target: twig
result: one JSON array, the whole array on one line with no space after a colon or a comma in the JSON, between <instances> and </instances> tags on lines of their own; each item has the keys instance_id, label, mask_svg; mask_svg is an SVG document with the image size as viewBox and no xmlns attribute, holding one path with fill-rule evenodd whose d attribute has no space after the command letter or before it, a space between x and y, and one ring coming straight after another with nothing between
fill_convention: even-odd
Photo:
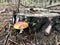
<instances>
[{"instance_id":1,"label":"twig","mask_svg":"<svg viewBox=\"0 0 60 45\"><path fill-rule=\"evenodd\" d=\"M18 43L10 39L7 39L10 41L18 45L20 45Z\"/></svg>"}]
</instances>

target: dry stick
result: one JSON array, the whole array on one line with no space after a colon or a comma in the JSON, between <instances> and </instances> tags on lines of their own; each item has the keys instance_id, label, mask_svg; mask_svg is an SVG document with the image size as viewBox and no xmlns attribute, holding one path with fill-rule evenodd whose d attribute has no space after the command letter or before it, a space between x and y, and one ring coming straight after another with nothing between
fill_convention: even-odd
<instances>
[{"instance_id":1,"label":"dry stick","mask_svg":"<svg viewBox=\"0 0 60 45\"><path fill-rule=\"evenodd\" d=\"M4 25L5 26L1 28L1 30L5 28L8 24L8 23Z\"/></svg>"},{"instance_id":2,"label":"dry stick","mask_svg":"<svg viewBox=\"0 0 60 45\"><path fill-rule=\"evenodd\" d=\"M9 31L7 37L6 35L6 40L4 41L4 45L6 45L10 34L11 32L12 31ZM10 30L10 25L9 27L8 31L9 29Z\"/></svg>"},{"instance_id":3,"label":"dry stick","mask_svg":"<svg viewBox=\"0 0 60 45\"><path fill-rule=\"evenodd\" d=\"M4 32L6 30L1 30L4 29L8 24L8 23L4 25L3 26L0 30Z\"/></svg>"},{"instance_id":4,"label":"dry stick","mask_svg":"<svg viewBox=\"0 0 60 45\"><path fill-rule=\"evenodd\" d=\"M12 31L12 30L8 33L7 38L5 44L6 45L7 45L8 40L14 43L15 44L20 45L18 43L10 39L8 39Z\"/></svg>"},{"instance_id":5,"label":"dry stick","mask_svg":"<svg viewBox=\"0 0 60 45\"><path fill-rule=\"evenodd\" d=\"M56 44L57 45L58 45L58 41L57 40L58 40L56 35Z\"/></svg>"},{"instance_id":6,"label":"dry stick","mask_svg":"<svg viewBox=\"0 0 60 45\"><path fill-rule=\"evenodd\" d=\"M8 40L14 43L19 45L19 44L15 42L10 39L8 39L12 31L12 30L8 33L7 38L5 44L6 45L8 41Z\"/></svg>"},{"instance_id":7,"label":"dry stick","mask_svg":"<svg viewBox=\"0 0 60 45\"><path fill-rule=\"evenodd\" d=\"M18 45L20 45L18 43L10 39L7 39L10 41Z\"/></svg>"}]
</instances>

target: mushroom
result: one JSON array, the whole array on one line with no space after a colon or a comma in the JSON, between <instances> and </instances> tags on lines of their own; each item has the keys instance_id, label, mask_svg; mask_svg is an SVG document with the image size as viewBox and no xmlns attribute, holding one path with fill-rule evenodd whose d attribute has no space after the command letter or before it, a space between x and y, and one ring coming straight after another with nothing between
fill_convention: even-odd
<instances>
[{"instance_id":1,"label":"mushroom","mask_svg":"<svg viewBox=\"0 0 60 45\"><path fill-rule=\"evenodd\" d=\"M46 35L49 35L51 32L52 25L50 23L49 25L46 29L45 31Z\"/></svg>"},{"instance_id":2,"label":"mushroom","mask_svg":"<svg viewBox=\"0 0 60 45\"><path fill-rule=\"evenodd\" d=\"M20 34L21 33L24 31L22 30L28 27L28 23L26 22L16 22L13 27L16 29L20 30Z\"/></svg>"}]
</instances>

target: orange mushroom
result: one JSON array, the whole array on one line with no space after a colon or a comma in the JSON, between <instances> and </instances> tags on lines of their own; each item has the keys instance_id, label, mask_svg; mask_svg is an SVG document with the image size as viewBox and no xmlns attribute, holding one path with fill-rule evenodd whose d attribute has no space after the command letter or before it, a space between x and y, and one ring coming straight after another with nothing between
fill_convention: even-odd
<instances>
[{"instance_id":1,"label":"orange mushroom","mask_svg":"<svg viewBox=\"0 0 60 45\"><path fill-rule=\"evenodd\" d=\"M20 33L22 33L23 29L27 28L28 27L28 23L26 22L16 22L13 27L16 29L20 30Z\"/></svg>"}]
</instances>

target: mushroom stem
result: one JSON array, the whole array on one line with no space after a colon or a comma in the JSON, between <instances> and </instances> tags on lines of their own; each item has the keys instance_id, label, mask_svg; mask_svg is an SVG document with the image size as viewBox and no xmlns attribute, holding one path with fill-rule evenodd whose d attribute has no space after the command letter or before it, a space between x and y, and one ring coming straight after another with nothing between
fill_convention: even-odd
<instances>
[{"instance_id":1,"label":"mushroom stem","mask_svg":"<svg viewBox=\"0 0 60 45\"><path fill-rule=\"evenodd\" d=\"M48 34L50 34L52 25L50 23L49 25L46 29L45 32Z\"/></svg>"},{"instance_id":2,"label":"mushroom stem","mask_svg":"<svg viewBox=\"0 0 60 45\"><path fill-rule=\"evenodd\" d=\"M19 33L20 35L23 31L23 30L22 28Z\"/></svg>"}]
</instances>

